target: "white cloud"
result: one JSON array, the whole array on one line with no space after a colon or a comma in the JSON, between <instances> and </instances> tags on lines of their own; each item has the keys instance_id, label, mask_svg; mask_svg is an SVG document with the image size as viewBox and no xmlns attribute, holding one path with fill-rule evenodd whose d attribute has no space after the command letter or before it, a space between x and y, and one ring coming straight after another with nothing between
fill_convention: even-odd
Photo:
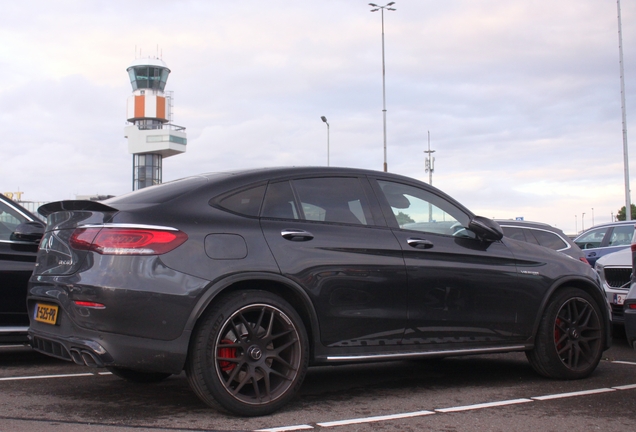
<instances>
[{"instance_id":1,"label":"white cloud","mask_svg":"<svg viewBox=\"0 0 636 432\"><path fill-rule=\"evenodd\" d=\"M125 68L138 56L161 56L172 70L167 89L175 92L174 123L188 127L188 152L164 161L164 180L207 171L264 166L326 164L326 127L319 116L326 115L331 125L330 164L380 169L383 163L380 12L370 13L366 2L323 1L319 4L273 0L265 4L251 0L223 3L196 0L184 1L86 2L78 0L51 2L33 1L4 3L0 24L0 155L0 191L22 190L27 200L69 199L77 194L122 194L130 189L131 160L123 134L126 100L131 91ZM616 3L578 0L520 2L453 0L443 2L398 0L395 12L385 12L388 170L426 180L424 162L428 130L437 161L433 182L477 213L497 217L523 216L555 225L574 233L576 215L596 213L596 223L606 221L624 203ZM636 25L636 3L622 2L628 124L636 113Z\"/></svg>"}]
</instances>

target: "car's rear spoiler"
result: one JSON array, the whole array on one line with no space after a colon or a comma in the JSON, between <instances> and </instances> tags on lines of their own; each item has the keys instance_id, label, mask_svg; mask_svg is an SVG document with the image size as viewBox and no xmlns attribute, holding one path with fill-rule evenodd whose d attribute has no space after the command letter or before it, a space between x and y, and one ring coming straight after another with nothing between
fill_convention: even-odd
<instances>
[{"instance_id":1,"label":"car's rear spoiler","mask_svg":"<svg viewBox=\"0 0 636 432\"><path fill-rule=\"evenodd\" d=\"M61 211L78 211L83 210L88 211L111 212L115 212L119 210L96 201L82 200L68 200L66 201L60 201L48 203L39 207L38 209L38 213L46 217L53 213Z\"/></svg>"}]
</instances>

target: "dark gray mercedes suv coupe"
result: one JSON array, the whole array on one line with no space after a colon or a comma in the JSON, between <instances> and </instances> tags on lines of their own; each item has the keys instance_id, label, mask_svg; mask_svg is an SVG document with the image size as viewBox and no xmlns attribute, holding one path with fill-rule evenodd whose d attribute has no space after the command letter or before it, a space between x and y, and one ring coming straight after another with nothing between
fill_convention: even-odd
<instances>
[{"instance_id":1,"label":"dark gray mercedes suv coupe","mask_svg":"<svg viewBox=\"0 0 636 432\"><path fill-rule=\"evenodd\" d=\"M185 370L192 389L207 404L242 416L267 415L290 401L298 391L309 366L314 365L523 351L538 374L559 379L579 379L592 373L610 342L609 307L591 266L546 248L505 237L496 222L475 215L444 193L420 181L393 174L357 169L315 167L262 169L199 175L147 188L101 202L65 201L46 204L38 211L49 218L29 287L30 336L34 350L84 365L104 367L128 381L158 381Z\"/></svg>"}]
</instances>

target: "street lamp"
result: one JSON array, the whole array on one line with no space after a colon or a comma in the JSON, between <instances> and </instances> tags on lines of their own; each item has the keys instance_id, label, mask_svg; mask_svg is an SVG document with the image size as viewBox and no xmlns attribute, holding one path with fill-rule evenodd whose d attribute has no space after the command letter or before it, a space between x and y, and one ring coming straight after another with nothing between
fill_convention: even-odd
<instances>
[{"instance_id":1,"label":"street lamp","mask_svg":"<svg viewBox=\"0 0 636 432\"><path fill-rule=\"evenodd\" d=\"M625 220L628 221L632 220L631 213L631 203L629 179L629 167L628 148L626 120L626 105L625 96L624 73L623 59L622 36L621 10L620 5L620 0L617 0L618 22L619 52L620 85L621 89L622 128L623 142L624 176L625 190Z\"/></svg>"},{"instance_id":2,"label":"street lamp","mask_svg":"<svg viewBox=\"0 0 636 432\"><path fill-rule=\"evenodd\" d=\"M584 228L584 217L586 213L584 211L582 214L582 231L586 230Z\"/></svg>"},{"instance_id":3,"label":"street lamp","mask_svg":"<svg viewBox=\"0 0 636 432\"><path fill-rule=\"evenodd\" d=\"M327 166L330 166L329 153L329 134L330 136L329 128L329 124L326 117L325 116L321 116L322 121L327 125Z\"/></svg>"},{"instance_id":4,"label":"street lamp","mask_svg":"<svg viewBox=\"0 0 636 432\"><path fill-rule=\"evenodd\" d=\"M385 84L385 60L384 37L384 20L383 13L385 9L389 11L395 11L396 9L389 7L396 3L394 2L390 2L383 6L379 6L373 3L368 4L375 9L371 9L371 12L381 11L382 20L382 83L383 105L383 128L384 168L384 172L387 172L387 160L386 125L386 107Z\"/></svg>"}]
</instances>

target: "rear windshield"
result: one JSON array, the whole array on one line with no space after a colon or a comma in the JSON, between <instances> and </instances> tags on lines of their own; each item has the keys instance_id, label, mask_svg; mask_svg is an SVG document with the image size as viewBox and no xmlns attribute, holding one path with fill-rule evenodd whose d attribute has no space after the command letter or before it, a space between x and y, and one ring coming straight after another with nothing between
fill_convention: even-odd
<instances>
[{"instance_id":1,"label":"rear windshield","mask_svg":"<svg viewBox=\"0 0 636 432\"><path fill-rule=\"evenodd\" d=\"M153 186L135 191L124 195L103 201L104 204L117 208L117 204L158 204L170 201L207 183L208 179L204 177L188 177L159 185Z\"/></svg>"}]
</instances>

